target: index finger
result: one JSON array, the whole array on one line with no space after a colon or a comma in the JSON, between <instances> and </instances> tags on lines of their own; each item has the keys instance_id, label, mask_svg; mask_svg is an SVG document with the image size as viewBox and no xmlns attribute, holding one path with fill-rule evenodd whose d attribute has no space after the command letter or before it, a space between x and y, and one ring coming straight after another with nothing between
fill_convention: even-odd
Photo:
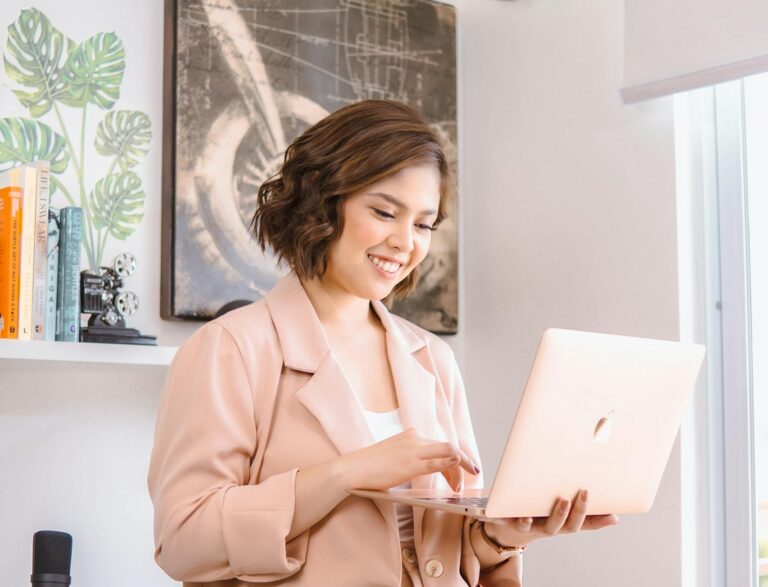
<instances>
[{"instance_id":1,"label":"index finger","mask_svg":"<svg viewBox=\"0 0 768 587\"><path fill-rule=\"evenodd\" d=\"M460 457L460 461L459 465L469 473L473 475L476 475L480 473L480 469L462 450L455 446L452 447L456 454Z\"/></svg>"},{"instance_id":2,"label":"index finger","mask_svg":"<svg viewBox=\"0 0 768 587\"><path fill-rule=\"evenodd\" d=\"M420 447L420 453L418 456L423 459L426 458L435 458L439 457L444 458L449 456L458 457L459 461L458 465L469 473L475 475L479 474L480 470L472 461L461 449L449 442L433 441L429 441Z\"/></svg>"}]
</instances>

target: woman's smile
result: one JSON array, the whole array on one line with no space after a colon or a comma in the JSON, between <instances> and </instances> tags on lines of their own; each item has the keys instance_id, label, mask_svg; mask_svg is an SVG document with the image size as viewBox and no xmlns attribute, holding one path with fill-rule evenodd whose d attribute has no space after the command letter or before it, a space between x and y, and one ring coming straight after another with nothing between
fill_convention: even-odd
<instances>
[{"instance_id":1,"label":"woman's smile","mask_svg":"<svg viewBox=\"0 0 768 587\"><path fill-rule=\"evenodd\" d=\"M378 273L389 279L395 278L398 274L403 265L403 264L392 261L368 253L368 258L376 269Z\"/></svg>"},{"instance_id":2,"label":"woman's smile","mask_svg":"<svg viewBox=\"0 0 768 587\"><path fill-rule=\"evenodd\" d=\"M431 162L420 162L370 184L345 197L342 206L343 228L339 237L330 244L327 256L327 270L323 276L324 283L366 301L384 299L418 266L428 253L441 198L441 178L439 170Z\"/></svg>"}]
</instances>

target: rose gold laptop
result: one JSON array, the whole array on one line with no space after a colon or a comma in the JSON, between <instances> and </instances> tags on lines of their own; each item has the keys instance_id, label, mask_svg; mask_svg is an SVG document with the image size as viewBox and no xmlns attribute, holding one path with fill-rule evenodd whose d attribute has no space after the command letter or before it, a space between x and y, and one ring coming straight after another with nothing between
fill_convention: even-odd
<instances>
[{"instance_id":1,"label":"rose gold laptop","mask_svg":"<svg viewBox=\"0 0 768 587\"><path fill-rule=\"evenodd\" d=\"M651 508L679 428L685 407L694 387L706 349L701 345L550 328L542 336L507 442L494 482L490 490L467 490L458 496L450 490L423 490L393 489L386 491L353 490L353 494L424 507L436 508L481 518L548 516L558 496L572 498L581 488L589 490L588 514L643 513Z\"/></svg>"}]
</instances>

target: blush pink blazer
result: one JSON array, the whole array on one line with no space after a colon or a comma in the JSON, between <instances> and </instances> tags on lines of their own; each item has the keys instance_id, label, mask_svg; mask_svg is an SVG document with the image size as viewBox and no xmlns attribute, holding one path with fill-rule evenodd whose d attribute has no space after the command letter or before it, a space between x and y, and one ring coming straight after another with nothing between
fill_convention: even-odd
<instances>
[{"instance_id":1,"label":"blush pink blazer","mask_svg":"<svg viewBox=\"0 0 768 587\"><path fill-rule=\"evenodd\" d=\"M155 560L166 573L189 587L234 587L254 583L309 587L401 586L401 553L395 509L391 503L350 496L313 527L286 543L295 507L295 479L298 469L324 462L373 443L359 403L330 349L320 322L298 278L291 273L261 300L204 325L180 348L171 365L159 409L148 477L149 492L154 506ZM443 340L392 314L378 301L372 303L386 330L387 349L404 427L415 427L424 437L455 442L476 464L480 462L460 373L450 347ZM425 586L451 587L480 585L480 566L468 540L468 518L414 507L415 548ZM448 487L440 474L413 479L413 488ZM517 579L510 584L520 584L521 563L518 557L502 566ZM442 564L440 576L431 576L425 569L430 560ZM465 487L482 487L482 477L466 475Z\"/></svg>"}]
</instances>

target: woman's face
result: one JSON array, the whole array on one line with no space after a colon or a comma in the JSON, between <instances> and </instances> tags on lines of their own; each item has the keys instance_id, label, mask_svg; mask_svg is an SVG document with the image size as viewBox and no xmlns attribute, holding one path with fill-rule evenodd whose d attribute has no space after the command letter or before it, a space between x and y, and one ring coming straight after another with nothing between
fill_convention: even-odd
<instances>
[{"instance_id":1,"label":"woman's face","mask_svg":"<svg viewBox=\"0 0 768 587\"><path fill-rule=\"evenodd\" d=\"M385 298L399 282L406 278L427 255L440 199L440 174L434 165L426 164L406 168L347 197L343 205L344 226L341 236L329 247L328 266L323 281L359 297L372 300Z\"/></svg>"}]
</instances>

